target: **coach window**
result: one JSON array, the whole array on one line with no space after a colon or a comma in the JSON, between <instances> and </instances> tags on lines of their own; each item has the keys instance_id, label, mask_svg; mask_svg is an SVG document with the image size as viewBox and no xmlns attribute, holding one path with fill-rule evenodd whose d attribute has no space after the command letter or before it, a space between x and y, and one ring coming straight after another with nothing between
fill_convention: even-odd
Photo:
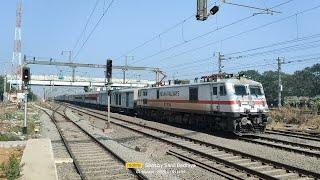
<instances>
[{"instance_id":1,"label":"coach window","mask_svg":"<svg viewBox=\"0 0 320 180\"><path fill-rule=\"evenodd\" d=\"M157 99L159 99L159 89L157 89Z\"/></svg>"},{"instance_id":2,"label":"coach window","mask_svg":"<svg viewBox=\"0 0 320 180\"><path fill-rule=\"evenodd\" d=\"M117 106L118 104L118 94L115 94L115 98L116 100L115 101Z\"/></svg>"},{"instance_id":3,"label":"coach window","mask_svg":"<svg viewBox=\"0 0 320 180\"><path fill-rule=\"evenodd\" d=\"M227 93L226 94L226 89L224 85L222 85L221 87L220 85L219 92L220 97L221 96L225 96Z\"/></svg>"},{"instance_id":4,"label":"coach window","mask_svg":"<svg viewBox=\"0 0 320 180\"><path fill-rule=\"evenodd\" d=\"M121 94L119 94L119 104L121 107Z\"/></svg>"},{"instance_id":5,"label":"coach window","mask_svg":"<svg viewBox=\"0 0 320 180\"><path fill-rule=\"evenodd\" d=\"M218 91L217 93L218 90L217 87L213 87L213 95L218 95Z\"/></svg>"},{"instance_id":6,"label":"coach window","mask_svg":"<svg viewBox=\"0 0 320 180\"><path fill-rule=\"evenodd\" d=\"M192 101L198 101L198 88L196 87L190 87L189 90L189 100Z\"/></svg>"}]
</instances>

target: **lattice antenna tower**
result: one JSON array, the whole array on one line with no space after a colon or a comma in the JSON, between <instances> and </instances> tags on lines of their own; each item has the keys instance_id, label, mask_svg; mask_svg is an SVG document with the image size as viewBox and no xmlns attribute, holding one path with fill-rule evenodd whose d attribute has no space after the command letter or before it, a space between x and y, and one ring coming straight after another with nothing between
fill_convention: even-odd
<instances>
[{"instance_id":1,"label":"lattice antenna tower","mask_svg":"<svg viewBox=\"0 0 320 180\"><path fill-rule=\"evenodd\" d=\"M12 61L12 68L13 74L17 75L21 74L20 69L20 68L22 64L22 60L21 45L21 26L22 8L22 0L19 0L17 5L16 14L16 23L15 30L14 45Z\"/></svg>"}]
</instances>

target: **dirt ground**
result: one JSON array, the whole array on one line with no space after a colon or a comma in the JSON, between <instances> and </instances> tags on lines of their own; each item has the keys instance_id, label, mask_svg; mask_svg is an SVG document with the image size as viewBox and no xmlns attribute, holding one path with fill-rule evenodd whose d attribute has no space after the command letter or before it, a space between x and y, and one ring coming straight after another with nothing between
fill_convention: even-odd
<instances>
[{"instance_id":1,"label":"dirt ground","mask_svg":"<svg viewBox=\"0 0 320 180\"><path fill-rule=\"evenodd\" d=\"M17 157L20 162L21 160L24 148L20 148L22 147L18 148L0 148L0 164L8 162L10 156L13 154ZM0 170L0 180L5 179L4 175L1 169Z\"/></svg>"}]
</instances>

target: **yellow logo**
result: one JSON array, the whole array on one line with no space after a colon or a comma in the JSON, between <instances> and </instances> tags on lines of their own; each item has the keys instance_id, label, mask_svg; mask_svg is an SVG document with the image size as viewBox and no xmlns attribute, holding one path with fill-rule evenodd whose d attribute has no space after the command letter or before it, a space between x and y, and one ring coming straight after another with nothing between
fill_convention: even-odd
<instances>
[{"instance_id":1,"label":"yellow logo","mask_svg":"<svg viewBox=\"0 0 320 180\"><path fill-rule=\"evenodd\" d=\"M126 162L125 167L126 165L126 169L135 168L136 169L143 168L143 163L141 162Z\"/></svg>"}]
</instances>

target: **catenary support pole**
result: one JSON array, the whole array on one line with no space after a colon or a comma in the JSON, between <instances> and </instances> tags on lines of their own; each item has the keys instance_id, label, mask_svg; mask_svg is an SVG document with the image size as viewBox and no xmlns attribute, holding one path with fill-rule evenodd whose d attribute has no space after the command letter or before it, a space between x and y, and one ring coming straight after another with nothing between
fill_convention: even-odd
<instances>
[{"instance_id":1,"label":"catenary support pole","mask_svg":"<svg viewBox=\"0 0 320 180\"><path fill-rule=\"evenodd\" d=\"M282 94L282 87L281 72L281 67L282 63L280 57L277 58L278 66L278 107L280 108L282 105L281 100L282 96L281 98Z\"/></svg>"}]
</instances>

